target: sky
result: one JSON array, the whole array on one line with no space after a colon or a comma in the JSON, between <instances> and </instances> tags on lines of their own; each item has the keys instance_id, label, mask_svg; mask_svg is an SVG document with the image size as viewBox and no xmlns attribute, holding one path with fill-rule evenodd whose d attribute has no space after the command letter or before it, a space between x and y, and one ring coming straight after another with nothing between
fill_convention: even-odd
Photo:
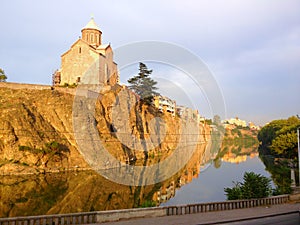
<instances>
[{"instance_id":1,"label":"sky","mask_svg":"<svg viewBox=\"0 0 300 225\"><path fill-rule=\"evenodd\" d=\"M300 106L299 101L300 89L300 0L292 0L163 0L140 1L128 0L119 1L115 0L106 1L98 0L53 0L49 1L27 0L0 1L1 16L0 25L1 30L0 43L0 68L4 69L9 82L51 84L51 74L60 67L60 56L69 49L81 34L81 30L87 23L92 15L102 31L102 41L110 44L114 50L129 43L153 40L170 43L186 49L199 57L209 68L222 93L226 108L226 118L236 117L262 125L274 119L286 118L293 115L300 114ZM166 76L160 84L161 89L168 86L168 80L172 78L173 87L177 86L183 92L173 92L170 88L170 97L174 97L180 104L184 104L186 100L180 98L179 94L184 92L202 115L209 117L208 100L205 100L205 95L188 84L181 85L186 79L184 74L171 68L160 71L156 65L149 63L153 68L153 76L165 72ZM122 83L127 81L126 67L120 75Z\"/></svg>"}]
</instances>

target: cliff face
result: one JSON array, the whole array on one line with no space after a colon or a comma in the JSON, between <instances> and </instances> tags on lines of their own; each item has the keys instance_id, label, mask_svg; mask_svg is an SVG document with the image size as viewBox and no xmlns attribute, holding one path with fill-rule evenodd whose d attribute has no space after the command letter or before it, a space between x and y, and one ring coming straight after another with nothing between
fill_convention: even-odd
<instances>
[{"instance_id":1,"label":"cliff face","mask_svg":"<svg viewBox=\"0 0 300 225\"><path fill-rule=\"evenodd\" d=\"M171 114L158 112L155 108L141 104L135 95L127 89L116 85L108 91L99 95L97 100L84 104L78 105L74 108L74 95L68 94L61 90L42 90L16 89L0 87L0 96L0 174L6 174L35 173L64 170L90 168L80 151L80 142L86 142L92 138L90 133L79 133L80 137L74 135L73 120L76 116L76 111L83 112L92 105L92 115L80 117L82 126L76 128L80 130L86 124L92 124L96 127L96 131L100 138L102 144L120 163L131 163L149 165L164 160L173 153L180 142L192 141L185 138L190 131L197 137L192 140L204 143L209 139L210 128L198 123L188 123L177 116L173 117ZM107 164L112 167L118 166L112 163ZM87 98L82 95L81 100ZM193 124L193 129L189 128Z\"/></svg>"},{"instance_id":2,"label":"cliff face","mask_svg":"<svg viewBox=\"0 0 300 225\"><path fill-rule=\"evenodd\" d=\"M0 120L0 125L1 129L0 136L0 174L21 173L33 173L61 169L71 168L77 166L84 167L88 166L77 150L77 146L73 136L72 119L72 106L73 96L50 90L17 90L5 88L0 88L0 107L1 111ZM59 144L60 151L54 154L45 146L51 144L53 141Z\"/></svg>"},{"instance_id":3,"label":"cliff face","mask_svg":"<svg viewBox=\"0 0 300 225\"><path fill-rule=\"evenodd\" d=\"M186 184L199 174L199 165L209 158L206 154L209 150L206 144L210 139L210 127L191 121L186 121L177 116L173 117L171 114L158 112L155 108L141 104L136 96L128 89L116 86L96 97L88 98L82 96L74 98L74 92L66 89L48 90L17 89L0 87L0 174L16 174L11 176L2 176L0 184L0 217L61 213L138 207L142 205L159 204L161 193L167 192L165 187L180 180ZM145 186L126 186L108 180L93 171L62 173L56 173L41 175L37 173L57 171L85 169L90 168L79 145L89 144L91 151L98 149L92 131L86 127L95 128L97 136L107 151L121 163L116 165L109 161L107 167L115 167L121 164L142 165L147 166L162 162L171 157L178 147L181 151L178 158L164 170L171 170L189 154L189 145L194 148L193 156L185 166L177 170L179 172L161 183ZM74 125L77 117L79 124L74 135ZM149 178L144 174L138 174L139 178ZM35 175L25 175L25 173L36 173ZM80 104L73 104L77 99ZM99 154L100 159L104 158Z\"/></svg>"}]
</instances>

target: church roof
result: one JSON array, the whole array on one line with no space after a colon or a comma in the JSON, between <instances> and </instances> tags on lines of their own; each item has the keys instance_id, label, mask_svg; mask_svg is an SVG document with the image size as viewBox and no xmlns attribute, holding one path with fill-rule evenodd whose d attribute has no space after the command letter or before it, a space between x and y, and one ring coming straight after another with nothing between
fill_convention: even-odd
<instances>
[{"instance_id":1,"label":"church roof","mask_svg":"<svg viewBox=\"0 0 300 225\"><path fill-rule=\"evenodd\" d=\"M88 23L83 29L95 29L100 31L100 29L96 23L95 22L93 16L90 21Z\"/></svg>"},{"instance_id":2,"label":"church roof","mask_svg":"<svg viewBox=\"0 0 300 225\"><path fill-rule=\"evenodd\" d=\"M111 46L109 45L111 44L104 44L100 45L96 48L99 49L105 49Z\"/></svg>"}]
</instances>

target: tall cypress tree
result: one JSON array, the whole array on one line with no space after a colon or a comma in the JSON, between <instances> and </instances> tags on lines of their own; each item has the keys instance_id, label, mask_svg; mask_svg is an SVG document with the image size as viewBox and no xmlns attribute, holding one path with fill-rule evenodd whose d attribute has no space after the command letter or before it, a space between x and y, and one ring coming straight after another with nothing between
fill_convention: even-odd
<instances>
[{"instance_id":1,"label":"tall cypress tree","mask_svg":"<svg viewBox=\"0 0 300 225\"><path fill-rule=\"evenodd\" d=\"M135 76L129 79L128 82L130 84L129 87L133 91L140 96L141 100L147 104L151 104L154 96L159 94L155 91L155 90L159 89L155 86L157 82L153 80L150 76L153 70L149 70L145 64L140 62L139 65L139 73Z\"/></svg>"}]
</instances>

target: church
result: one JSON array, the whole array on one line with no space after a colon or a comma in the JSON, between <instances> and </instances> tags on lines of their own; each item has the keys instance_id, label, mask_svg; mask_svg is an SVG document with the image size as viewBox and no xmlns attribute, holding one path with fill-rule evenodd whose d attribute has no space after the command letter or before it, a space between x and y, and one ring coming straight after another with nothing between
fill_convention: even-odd
<instances>
[{"instance_id":1,"label":"church","mask_svg":"<svg viewBox=\"0 0 300 225\"><path fill-rule=\"evenodd\" d=\"M53 74L53 86L65 86L83 84L109 85L112 86L119 82L119 77L117 65L113 60L113 51L110 44L102 44L102 33L97 24L95 22L93 17L81 31L81 37L72 45L68 51L61 55L61 68Z\"/></svg>"}]
</instances>

